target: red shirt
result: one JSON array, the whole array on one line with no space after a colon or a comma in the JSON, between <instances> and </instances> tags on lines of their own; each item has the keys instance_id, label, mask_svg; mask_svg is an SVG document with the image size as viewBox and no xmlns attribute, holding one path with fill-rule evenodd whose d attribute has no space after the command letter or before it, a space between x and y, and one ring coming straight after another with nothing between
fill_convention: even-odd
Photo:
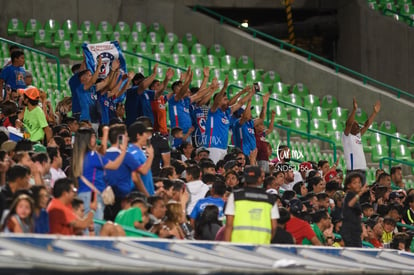
<instances>
[{"instance_id":1,"label":"red shirt","mask_svg":"<svg viewBox=\"0 0 414 275\"><path fill-rule=\"evenodd\" d=\"M257 160L260 161L260 160L269 161L268 147L268 143L262 133L255 133L256 145L258 151L257 156Z\"/></svg>"},{"instance_id":2,"label":"red shirt","mask_svg":"<svg viewBox=\"0 0 414 275\"><path fill-rule=\"evenodd\" d=\"M52 234L71 235L75 235L74 228L70 224L77 219L77 218L71 207L63 204L59 199L53 198L47 208L47 211L49 215L49 221L50 233Z\"/></svg>"},{"instance_id":3,"label":"red shirt","mask_svg":"<svg viewBox=\"0 0 414 275\"><path fill-rule=\"evenodd\" d=\"M292 215L290 219L286 224L286 231L292 234L296 241L296 244L301 245L304 238L306 238L310 240L316 236L315 232L312 229L309 223Z\"/></svg>"},{"instance_id":4,"label":"red shirt","mask_svg":"<svg viewBox=\"0 0 414 275\"><path fill-rule=\"evenodd\" d=\"M157 100L151 101L151 106L153 111L154 119L154 130L159 132L164 135L168 134L167 122L166 103L166 96L160 96Z\"/></svg>"}]
</instances>

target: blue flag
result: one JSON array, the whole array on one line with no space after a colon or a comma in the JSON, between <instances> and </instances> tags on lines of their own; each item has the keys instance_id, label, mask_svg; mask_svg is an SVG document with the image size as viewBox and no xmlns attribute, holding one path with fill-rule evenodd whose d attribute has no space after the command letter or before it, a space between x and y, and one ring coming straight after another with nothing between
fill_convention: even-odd
<instances>
[{"instance_id":1,"label":"blue flag","mask_svg":"<svg viewBox=\"0 0 414 275\"><path fill-rule=\"evenodd\" d=\"M95 44L90 44L84 43L82 46L84 52L87 69L94 73L99 55L102 57L102 64L98 78L103 79L109 74L113 60L119 59L120 63L120 69L122 73L126 73L127 71L125 59L122 53L122 51L117 41L109 41Z\"/></svg>"}]
</instances>

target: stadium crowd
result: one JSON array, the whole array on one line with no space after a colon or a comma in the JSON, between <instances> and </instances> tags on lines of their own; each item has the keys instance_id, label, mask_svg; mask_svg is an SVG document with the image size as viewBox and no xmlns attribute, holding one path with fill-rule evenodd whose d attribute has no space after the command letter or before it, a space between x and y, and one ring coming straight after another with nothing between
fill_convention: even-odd
<instances>
[{"instance_id":1,"label":"stadium crowd","mask_svg":"<svg viewBox=\"0 0 414 275\"><path fill-rule=\"evenodd\" d=\"M166 70L165 79L156 80L157 64L149 76L131 72L125 75L119 68L119 61L113 60L109 74L103 79L98 78L102 60L98 59L95 72L86 69L85 62L72 66L73 75L69 82L72 96L64 99L53 109L44 92L31 85L31 76L24 68L24 53L17 47L10 47L11 59L3 68L0 75L1 106L0 157L0 200L1 228L2 232L75 235L136 236L135 228L165 238L229 241L240 243L266 244L275 243L314 245L394 248L409 251L413 234L402 225L414 225L414 189L405 189L401 167L392 167L390 174L378 169L375 182L365 182L366 163L361 143L361 137L373 121L380 108L379 101L374 105L373 113L361 129L354 120L357 103L354 98L354 108L348 119L343 139L347 173L323 159L316 163L304 160L295 166L290 160L289 147L272 148L265 137L273 131L275 112L267 109L270 93L263 95L263 105L259 118L252 117L251 106L254 89L247 87L229 99L227 94L228 80L221 84L214 78L209 85L209 68L203 70L204 77L200 87L190 87L194 73L190 68L171 84L171 90L165 94L174 75L173 69ZM108 203L105 198L110 193L108 186L112 189L115 201ZM266 120L270 121L268 129L265 125Z\"/></svg>"}]
</instances>

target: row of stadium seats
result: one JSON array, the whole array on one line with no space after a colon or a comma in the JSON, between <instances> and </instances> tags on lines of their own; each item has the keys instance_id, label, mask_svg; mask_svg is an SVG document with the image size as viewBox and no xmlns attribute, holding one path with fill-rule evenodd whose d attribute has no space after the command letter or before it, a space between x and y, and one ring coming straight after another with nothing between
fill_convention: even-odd
<instances>
[{"instance_id":1,"label":"row of stadium seats","mask_svg":"<svg viewBox=\"0 0 414 275\"><path fill-rule=\"evenodd\" d=\"M411 0L395 0L397 1L391 0L367 0L369 7L374 10L379 11L386 15L394 18L395 20L407 23L411 26L413 26L414 14L414 6Z\"/></svg>"}]
</instances>

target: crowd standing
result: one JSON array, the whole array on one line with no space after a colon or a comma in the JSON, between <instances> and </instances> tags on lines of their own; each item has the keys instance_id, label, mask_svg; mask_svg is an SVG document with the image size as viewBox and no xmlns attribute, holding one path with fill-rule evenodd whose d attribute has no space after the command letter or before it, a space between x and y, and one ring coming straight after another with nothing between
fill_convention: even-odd
<instances>
[{"instance_id":1,"label":"crowd standing","mask_svg":"<svg viewBox=\"0 0 414 275\"><path fill-rule=\"evenodd\" d=\"M44 92L31 85L30 73L24 70L24 53L14 45L11 49L11 62L4 67L0 75L1 104L0 159L0 197L1 231L12 233L30 233L74 235L121 236L137 236L131 228L153 233L163 238L211 240L258 244L281 243L311 245L365 247L382 247L409 250L412 238L411 231L401 225L414 225L414 190L405 188L401 167L393 167L389 174L379 169L374 183L366 182L366 164L361 139L380 110L380 102L374 104L373 113L361 129L355 121L357 102L353 100L353 109L347 121L343 139L347 173L325 160L316 163L304 160L299 164L290 161L289 147L282 145L275 151L265 139L272 132L276 112L267 110L270 93L263 94L263 106L259 117L252 117L251 104L255 92L249 85L229 99L227 92L228 80L220 84L215 77L210 81L209 68L204 68L200 87L190 87L194 75L191 67L179 76L174 76L174 70L167 69L163 80L157 80L157 64L147 78L141 73L122 73L117 60L113 60L108 76L102 80L97 79L102 60L98 58L95 73L86 69L85 62L72 66L73 75L69 82L72 96L64 99L53 109ZM115 196L111 202L106 201L108 185ZM269 129L263 122L270 120ZM93 219L104 221L95 224Z\"/></svg>"}]
</instances>

